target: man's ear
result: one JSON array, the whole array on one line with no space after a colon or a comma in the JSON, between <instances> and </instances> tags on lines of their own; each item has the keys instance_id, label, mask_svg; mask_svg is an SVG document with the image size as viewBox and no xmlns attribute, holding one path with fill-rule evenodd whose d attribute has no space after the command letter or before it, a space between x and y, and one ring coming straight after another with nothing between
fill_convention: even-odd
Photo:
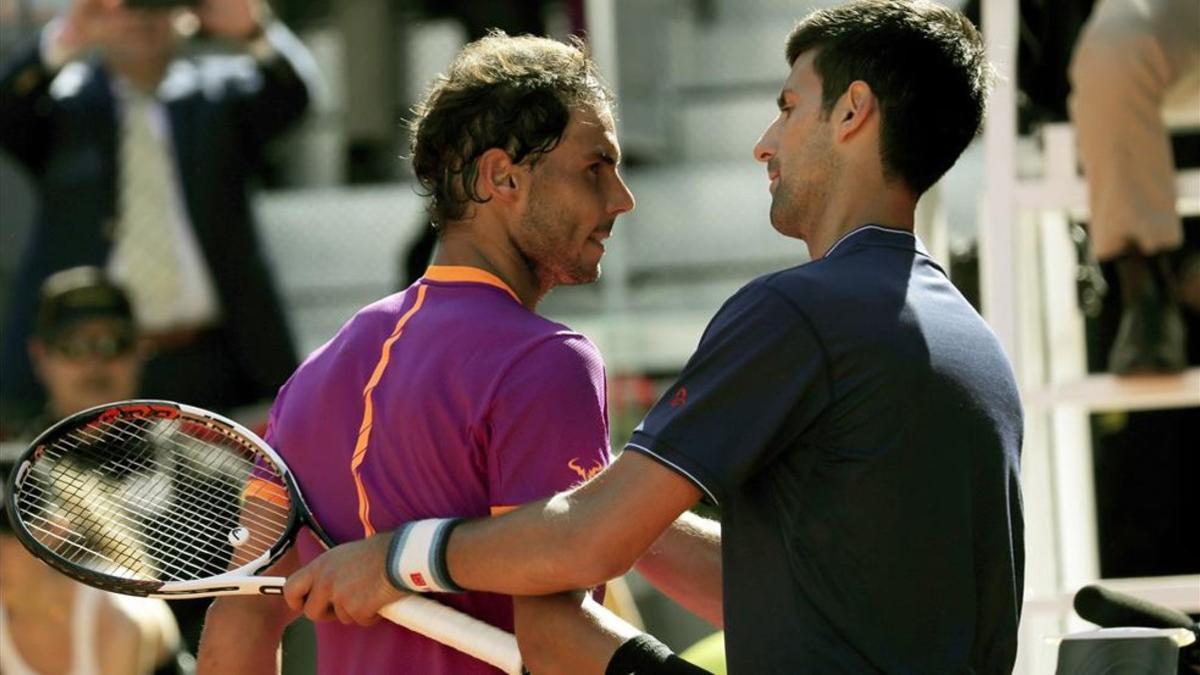
<instances>
[{"instance_id":1,"label":"man's ear","mask_svg":"<svg viewBox=\"0 0 1200 675\"><path fill-rule=\"evenodd\" d=\"M835 107L833 116L836 127L836 140L841 141L846 140L859 132L878 112L878 102L869 84L860 80L852 82Z\"/></svg>"},{"instance_id":2,"label":"man's ear","mask_svg":"<svg viewBox=\"0 0 1200 675\"><path fill-rule=\"evenodd\" d=\"M475 184L475 194L485 202L493 199L508 201L515 199L522 183L524 183L524 177L518 165L514 164L509 156L503 149L491 148L483 153L477 160L478 171Z\"/></svg>"}]
</instances>

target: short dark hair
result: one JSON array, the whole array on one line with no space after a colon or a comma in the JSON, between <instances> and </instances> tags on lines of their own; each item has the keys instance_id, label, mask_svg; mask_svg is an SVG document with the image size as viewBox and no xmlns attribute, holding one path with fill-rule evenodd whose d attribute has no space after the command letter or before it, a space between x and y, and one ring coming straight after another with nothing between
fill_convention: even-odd
<instances>
[{"instance_id":1,"label":"short dark hair","mask_svg":"<svg viewBox=\"0 0 1200 675\"><path fill-rule=\"evenodd\" d=\"M504 149L514 163L535 162L556 147L566 129L573 107L592 106L602 109L611 108L613 98L582 42L575 38L570 44L533 36L511 37L500 31L495 31L463 48L451 64L447 72L436 79L423 102L415 108L416 117L410 124L413 165L416 177L430 201L429 212L436 226L463 217L470 202L483 203L474 189L479 157L490 148Z\"/></svg>"},{"instance_id":2,"label":"short dark hair","mask_svg":"<svg viewBox=\"0 0 1200 675\"><path fill-rule=\"evenodd\" d=\"M980 129L992 73L979 32L963 14L926 0L860 0L848 4L815 11L797 25L788 38L786 56L791 66L804 51L817 50L813 66L822 81L823 106L826 115L854 80L866 81L878 99L881 113L881 157L886 177L900 179L919 196L935 183L953 164Z\"/></svg>"}]
</instances>

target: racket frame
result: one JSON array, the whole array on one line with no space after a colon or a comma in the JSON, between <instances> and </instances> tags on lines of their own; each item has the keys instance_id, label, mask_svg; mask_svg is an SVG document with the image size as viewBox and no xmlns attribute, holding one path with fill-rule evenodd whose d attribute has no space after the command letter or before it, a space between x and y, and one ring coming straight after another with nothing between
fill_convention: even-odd
<instances>
[{"instance_id":1,"label":"racket frame","mask_svg":"<svg viewBox=\"0 0 1200 675\"><path fill-rule=\"evenodd\" d=\"M327 548L335 544L311 514L294 477L280 456L256 434L239 423L212 412L184 404L154 399L136 399L97 406L68 417L41 433L20 456L7 480L3 506L8 512L14 533L26 548L60 572L89 586L128 595L166 599L258 594L281 595L285 577L254 576L278 560L294 542L301 526L307 526ZM273 463L291 497L286 527L282 536L260 557L231 571L197 580L169 582L117 578L74 564L51 552L30 532L16 508L16 496L42 448L70 430L82 427L80 419L96 419L110 409L133 413L135 407L138 414L156 412L168 417L183 414L232 429L246 443ZM407 595L380 609L380 615L392 622L492 665L509 675L525 674L519 648L513 635L464 613L420 595Z\"/></svg>"},{"instance_id":2,"label":"racket frame","mask_svg":"<svg viewBox=\"0 0 1200 675\"><path fill-rule=\"evenodd\" d=\"M64 418L37 436L17 459L7 481L4 503L15 535L27 549L60 572L85 584L105 590L134 596L174 599L242 594L280 595L284 581L283 577L261 577L256 575L276 562L294 543L301 526L307 526L328 547L333 543L309 511L294 477L283 460L263 439L246 427L221 415L189 405L156 399L135 399L96 406ZM213 428L270 461L289 493L289 512L282 536L265 552L254 560L222 574L186 581L166 581L122 578L102 573L72 562L52 552L35 536L21 516L17 501L23 485L45 448L66 434L103 419L105 415L168 419L184 418Z\"/></svg>"}]
</instances>

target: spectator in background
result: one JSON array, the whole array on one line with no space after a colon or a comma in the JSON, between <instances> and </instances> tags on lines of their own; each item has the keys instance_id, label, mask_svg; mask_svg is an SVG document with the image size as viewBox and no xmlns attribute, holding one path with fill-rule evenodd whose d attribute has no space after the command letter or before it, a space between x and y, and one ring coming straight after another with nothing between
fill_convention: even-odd
<instances>
[{"instance_id":1,"label":"spectator in background","mask_svg":"<svg viewBox=\"0 0 1200 675\"><path fill-rule=\"evenodd\" d=\"M115 596L81 585L53 570L27 552L9 531L7 518L0 517L0 673L65 673L137 674L155 671L176 673L181 652L179 630L166 604L160 600ZM140 367L131 307L124 293L94 268L78 268L58 273L46 281L38 314L36 334L29 343L36 372L50 395L42 427L83 409L136 395ZM9 456L8 445L0 459L0 476L8 476L14 456ZM32 429L26 441L40 430Z\"/></svg>"},{"instance_id":2,"label":"spectator in background","mask_svg":"<svg viewBox=\"0 0 1200 675\"><path fill-rule=\"evenodd\" d=\"M46 280L41 289L34 334L28 344L30 358L39 381L48 394L46 409L29 426L22 439L28 441L59 420L82 410L113 401L133 398L138 395L142 360L137 349L137 332L128 296L119 287L107 280L100 268L79 267L58 272Z\"/></svg>"},{"instance_id":3,"label":"spectator in background","mask_svg":"<svg viewBox=\"0 0 1200 675\"><path fill-rule=\"evenodd\" d=\"M1069 69L1073 89L1068 107L1077 132L1080 155L1089 189L1092 247L1098 260L1115 262L1123 305L1121 321L1109 358L1109 371L1118 374L1177 372L1187 367L1185 326L1172 273L1172 257L1183 245L1183 229L1176 207L1175 174L1168 134L1160 111L1169 88L1200 73L1200 4L1194 0L1099 0L1080 37Z\"/></svg>"},{"instance_id":4,"label":"spectator in background","mask_svg":"<svg viewBox=\"0 0 1200 675\"><path fill-rule=\"evenodd\" d=\"M0 70L0 146L26 167L37 184L41 204L37 221L14 284L3 338L1 400L8 416L30 414L42 398L25 352L40 283L53 272L78 265L103 266L131 295L138 325L150 347L141 393L223 410L270 398L296 365L295 352L251 216L249 183L262 156L264 145L301 117L309 103L316 70L307 52L283 25L272 20L259 0L204 0L192 9L202 31L237 44L243 53L184 58L179 54L182 8L126 6L117 0L77 0Z\"/></svg>"}]
</instances>

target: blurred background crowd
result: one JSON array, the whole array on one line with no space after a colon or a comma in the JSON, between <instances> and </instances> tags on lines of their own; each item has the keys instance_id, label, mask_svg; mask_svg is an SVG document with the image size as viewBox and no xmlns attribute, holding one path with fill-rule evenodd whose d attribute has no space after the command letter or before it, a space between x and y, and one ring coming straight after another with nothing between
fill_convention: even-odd
<instances>
[{"instance_id":1,"label":"blurred background crowd","mask_svg":"<svg viewBox=\"0 0 1200 675\"><path fill-rule=\"evenodd\" d=\"M750 149L773 115L779 85L787 73L782 41L796 20L825 0L273 0L130 1L128 8L109 0L0 0L0 344L0 430L17 444L64 415L114 398L165 397L212 408L261 426L274 392L304 355L327 340L355 310L418 279L436 242L407 164L406 117L423 90L461 45L493 28L557 37L585 35L618 96L619 131L637 210L617 221L600 283L555 291L540 310L592 337L607 359L614 447L619 446L682 366L718 305L752 277L807 260L804 244L780 238L767 224L768 184ZM1049 505L1027 496L1030 520L1059 501L1094 503L1093 576L1150 578L1200 574L1200 539L1194 536L1200 426L1200 219L1200 183L1193 169L1200 164L1200 25L1193 0L1003 0L1017 19L1011 34L1017 107L1013 142L1023 157L1048 151L1047 128L1071 129L1091 198L1062 208L1067 254L1044 263L1050 247L1032 246L1016 255L1068 271L1070 298L1034 311L1077 316L1081 340L1072 350L1081 374L1134 376L1165 392L1162 406L1092 405L1083 423L1087 475L1084 494L1053 494ZM981 310L980 248L988 245L979 213L990 156L979 142L923 201L919 233L967 297ZM632 580L648 629L678 650L709 630ZM1031 576L1026 586L1049 597L1079 581L1060 571ZM194 646L202 604L175 606L185 648ZM304 628L289 651L289 672L305 672ZM994 15L976 2L950 2L978 20ZM1034 439L1025 453L1056 452ZM1030 358L1051 362L1056 346Z\"/></svg>"}]
</instances>

